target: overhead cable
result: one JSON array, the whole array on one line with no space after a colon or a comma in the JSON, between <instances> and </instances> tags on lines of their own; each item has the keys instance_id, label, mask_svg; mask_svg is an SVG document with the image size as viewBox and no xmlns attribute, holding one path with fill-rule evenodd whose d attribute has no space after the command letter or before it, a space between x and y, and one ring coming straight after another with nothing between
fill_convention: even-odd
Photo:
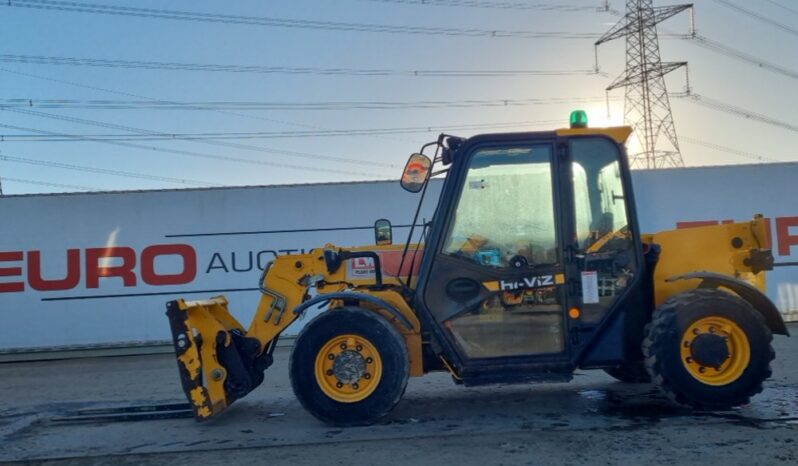
<instances>
[{"instance_id":1,"label":"overhead cable","mask_svg":"<svg viewBox=\"0 0 798 466\"><path fill-rule=\"evenodd\" d=\"M562 120L548 120L544 121L526 121L428 126L332 130L318 131L251 132L215 133L152 133L130 134L75 134L67 136L55 133L54 135L10 134L0 135L0 140L4 141L35 142L51 142L78 141L85 138L95 141L187 141L241 139L297 138L343 136L359 136L381 134L405 134L428 133L436 134L440 132L496 129L522 129L540 126L549 126L562 123ZM400 166L369 161L360 161L360 165L388 166L392 168L401 168ZM36 111L33 116L56 117L61 117ZM20 130L20 128L0 123L0 127Z\"/></svg>"},{"instance_id":2,"label":"overhead cable","mask_svg":"<svg viewBox=\"0 0 798 466\"><path fill-rule=\"evenodd\" d=\"M555 32L521 31L489 29L438 27L357 23L281 18L235 15L189 11L130 7L90 3L52 0L11 0L0 4L15 7L72 12L146 18L257 26L307 29L423 35L535 39L596 39L601 35L596 33L570 32L563 31Z\"/></svg>"},{"instance_id":3,"label":"overhead cable","mask_svg":"<svg viewBox=\"0 0 798 466\"><path fill-rule=\"evenodd\" d=\"M297 165L238 157L203 153L199 152L145 145L113 140L104 140L82 135L76 135L30 128L1 124L0 127L43 134L54 135L69 139L100 143L143 150L145 152L156 152L172 154L225 162L229 162L252 165L282 168L295 170L339 174L363 177L369 179L385 178L384 176L375 174L349 170L339 170L327 168L302 166Z\"/></svg>"},{"instance_id":4,"label":"overhead cable","mask_svg":"<svg viewBox=\"0 0 798 466\"><path fill-rule=\"evenodd\" d=\"M21 108L5 108L6 111L79 124L136 133L140 136L138 140L174 140L178 139L175 134L138 128L99 121L43 112ZM359 165L363 165L366 161L350 158L283 150L269 147L256 146L213 140L222 138L210 136L202 138L193 138L185 137L180 140L195 141L199 143L236 148L251 151L320 160L338 163L345 163ZM367 164L396 169L399 165L370 161ZM287 164L275 164L287 167L299 168L299 166ZM102 136L92 137L93 142L102 139ZM235 136L227 139L240 139L243 137ZM125 138L116 137L115 140L125 140ZM322 169L314 167L317 171Z\"/></svg>"},{"instance_id":5,"label":"overhead cable","mask_svg":"<svg viewBox=\"0 0 798 466\"><path fill-rule=\"evenodd\" d=\"M710 98L697 94L692 94L684 98L689 102L715 110L733 115L751 121L755 121L772 126L777 127L791 131L798 132L798 125L790 123L786 120L772 117L739 107L726 102Z\"/></svg>"},{"instance_id":6,"label":"overhead cable","mask_svg":"<svg viewBox=\"0 0 798 466\"><path fill-rule=\"evenodd\" d=\"M669 33L659 34L659 37L663 37L673 39L687 40L689 43L737 60L756 66L758 68L766 70L789 77L794 79L798 79L798 71L793 69L788 68L775 63L766 61L757 56L749 54L707 37L696 33L684 34ZM623 14L611 8L609 12L616 16L622 16ZM660 30L665 30L661 27Z\"/></svg>"},{"instance_id":7,"label":"overhead cable","mask_svg":"<svg viewBox=\"0 0 798 466\"><path fill-rule=\"evenodd\" d=\"M99 174L164 182L191 185L219 186L221 184L189 179L167 177L163 176L108 169L78 165L21 157L0 154L0 161L12 162L31 165L85 172Z\"/></svg>"},{"instance_id":8,"label":"overhead cable","mask_svg":"<svg viewBox=\"0 0 798 466\"><path fill-rule=\"evenodd\" d=\"M798 70L790 69L774 63L765 61L756 56L745 53L721 43L700 35L692 36L690 43L715 52L756 66L759 68L774 72L794 79L798 79Z\"/></svg>"},{"instance_id":9,"label":"overhead cable","mask_svg":"<svg viewBox=\"0 0 798 466\"><path fill-rule=\"evenodd\" d=\"M76 185L55 183L35 180L16 178L9 177L3 176L3 181L10 181L19 183L37 185L51 187L70 189L85 191L94 191L98 189L92 188L84 186Z\"/></svg>"},{"instance_id":10,"label":"overhead cable","mask_svg":"<svg viewBox=\"0 0 798 466\"><path fill-rule=\"evenodd\" d=\"M790 34L798 36L798 29L774 20L752 10L743 7L727 0L714 0L715 2L732 10L760 21Z\"/></svg>"},{"instance_id":11,"label":"overhead cable","mask_svg":"<svg viewBox=\"0 0 798 466\"><path fill-rule=\"evenodd\" d=\"M249 101L204 101L182 102L160 102L109 100L41 99L0 99L0 109L24 108L59 109L122 110L128 109L187 110L212 110L216 109L244 111L279 110L350 110L354 109L387 110L444 108L479 108L558 104L587 103L604 102L608 97L594 96L596 97L555 97L545 98L499 99L426 100L416 101L343 101L309 102ZM616 100L616 96L609 99Z\"/></svg>"},{"instance_id":12,"label":"overhead cable","mask_svg":"<svg viewBox=\"0 0 798 466\"><path fill-rule=\"evenodd\" d=\"M754 153L724 146L699 139L680 135L679 137L680 141L686 142L692 144L701 146L723 152L762 162L782 162L785 160L780 160Z\"/></svg>"},{"instance_id":13,"label":"overhead cable","mask_svg":"<svg viewBox=\"0 0 798 466\"><path fill-rule=\"evenodd\" d=\"M787 6L777 1L773 0L765 0L769 3L789 12L796 14L798 14L798 9L795 9Z\"/></svg>"},{"instance_id":14,"label":"overhead cable","mask_svg":"<svg viewBox=\"0 0 798 466\"><path fill-rule=\"evenodd\" d=\"M319 75L376 76L420 77L505 77L528 76L566 76L595 75L600 73L593 69L513 70L477 69L473 70L435 69L425 70L378 68L333 68L216 64L205 64L173 62L107 59L11 54L0 54L0 62L45 65L102 67L109 68L210 72L267 74L296 74Z\"/></svg>"},{"instance_id":15,"label":"overhead cable","mask_svg":"<svg viewBox=\"0 0 798 466\"><path fill-rule=\"evenodd\" d=\"M164 100L138 94L116 90L55 78L29 73L0 68L0 72L4 72L8 73L56 83L118 95L127 97L131 97L152 102L169 102ZM274 123L290 126L321 130L327 129L318 125L288 121L281 119L266 117L259 115L241 113L230 111L212 109L207 111L225 115ZM372 135L369 137L407 142L417 143L417 141L407 141L403 139L390 136L378 135Z\"/></svg>"},{"instance_id":16,"label":"overhead cable","mask_svg":"<svg viewBox=\"0 0 798 466\"><path fill-rule=\"evenodd\" d=\"M364 0L373 2L428 6L464 7L477 8L507 10L532 10L545 11L568 12L595 11L606 11L605 6L590 6L570 4L536 3L497 1L465 0Z\"/></svg>"}]
</instances>

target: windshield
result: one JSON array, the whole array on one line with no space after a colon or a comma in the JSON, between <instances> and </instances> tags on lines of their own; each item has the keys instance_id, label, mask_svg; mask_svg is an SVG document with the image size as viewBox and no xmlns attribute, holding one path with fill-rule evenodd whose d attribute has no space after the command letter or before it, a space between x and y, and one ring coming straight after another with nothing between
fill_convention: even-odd
<instances>
[{"instance_id":1,"label":"windshield","mask_svg":"<svg viewBox=\"0 0 798 466\"><path fill-rule=\"evenodd\" d=\"M466 257L481 264L500 267L506 266L515 259L530 264L556 263L558 259L553 196L551 158L553 149L547 144L522 147L478 150L472 157L448 237L443 252L447 254Z\"/></svg>"}]
</instances>

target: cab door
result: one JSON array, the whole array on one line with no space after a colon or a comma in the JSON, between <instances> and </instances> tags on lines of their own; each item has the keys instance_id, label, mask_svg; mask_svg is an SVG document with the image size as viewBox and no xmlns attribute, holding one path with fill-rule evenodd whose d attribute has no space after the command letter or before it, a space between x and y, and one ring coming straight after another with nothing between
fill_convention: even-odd
<instances>
[{"instance_id":1,"label":"cab door","mask_svg":"<svg viewBox=\"0 0 798 466\"><path fill-rule=\"evenodd\" d=\"M430 241L433 254L422 277L419 290L423 304L459 361L453 361L460 366L487 365L508 358L518 361L564 361L568 359L565 328L567 296L564 261L562 256L563 222L561 205L559 169L554 137L502 144L495 141L475 147L465 153L451 174L437 213L447 219Z\"/></svg>"}]
</instances>

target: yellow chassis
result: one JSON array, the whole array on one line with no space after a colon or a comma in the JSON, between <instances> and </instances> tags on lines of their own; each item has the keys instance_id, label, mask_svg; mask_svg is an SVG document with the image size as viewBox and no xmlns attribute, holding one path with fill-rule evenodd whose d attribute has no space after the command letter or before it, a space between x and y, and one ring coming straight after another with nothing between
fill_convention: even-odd
<instances>
[{"instance_id":1,"label":"yellow chassis","mask_svg":"<svg viewBox=\"0 0 798 466\"><path fill-rule=\"evenodd\" d=\"M227 301L223 296L201 301L172 300L167 306L184 391L193 405L197 419L206 419L218 413L259 384L262 379L262 372L271 362L271 354L278 336L312 304L328 302L331 310L343 306L346 297L360 296L358 305L381 315L394 325L404 339L409 353L411 377L425 374L422 356L421 323L401 292L402 288L396 276L385 276L382 288L375 289L373 276L351 276L346 265L330 271L324 253L372 251L397 254L401 249L397 246L374 246L341 250L330 244L301 255L280 256L266 268L261 284L262 295L255 316L247 330L227 310ZM676 230L642 235L643 243L659 244L663 250L655 271L654 284L657 306L673 295L700 286L707 276L722 277L720 283L746 282L761 291L765 291L765 275L754 259L758 251L768 257L765 220L759 215L749 222ZM242 348L255 356L255 376L237 377L234 395L230 390L233 375L228 373L229 367L244 367L234 357ZM317 296L311 300L310 290L315 289ZM701 264L702 268L696 271L695 264Z\"/></svg>"}]
</instances>

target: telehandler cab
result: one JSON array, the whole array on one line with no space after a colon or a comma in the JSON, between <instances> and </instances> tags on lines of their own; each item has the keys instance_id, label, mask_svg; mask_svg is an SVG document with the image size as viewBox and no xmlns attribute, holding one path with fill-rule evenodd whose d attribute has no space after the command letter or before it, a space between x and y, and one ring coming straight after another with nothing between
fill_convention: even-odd
<instances>
[{"instance_id":1,"label":"telehandler cab","mask_svg":"<svg viewBox=\"0 0 798 466\"><path fill-rule=\"evenodd\" d=\"M405 189L421 194L414 227L431 177L445 177L432 222L421 225L421 240L412 245L413 229L404 245L392 245L390 223L380 219L375 226L376 246L340 248L330 244L305 254L280 256L266 267L260 280L261 302L248 330L232 317L222 296L202 301L173 300L166 304L183 387L198 420L214 416L261 384L281 332L311 307L328 308L306 324L296 339L290 361L290 379L297 398L318 419L340 425L369 424L389 412L403 396L409 376L448 370L455 382L468 385L569 380L576 369L603 369L623 382L653 382L675 401L702 409L721 409L747 403L771 374L772 334L789 335L779 311L765 295L765 271L774 267L765 220L759 215L750 222L640 234L624 145L631 132L631 127L588 128L584 111L572 114L571 127L554 131L480 135L466 139L443 135L410 157L400 182ZM433 160L422 154L432 147Z\"/></svg>"}]
</instances>

